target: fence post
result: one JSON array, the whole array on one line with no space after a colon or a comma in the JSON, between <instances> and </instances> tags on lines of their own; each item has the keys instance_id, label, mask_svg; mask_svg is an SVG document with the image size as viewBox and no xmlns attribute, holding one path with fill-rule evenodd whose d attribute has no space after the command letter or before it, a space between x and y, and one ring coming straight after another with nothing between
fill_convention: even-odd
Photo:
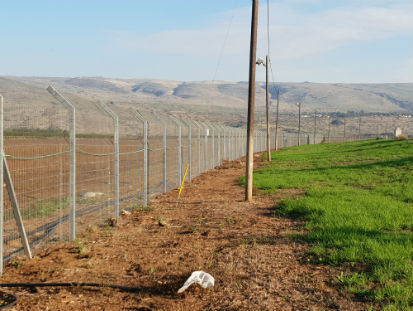
<instances>
[{"instance_id":1,"label":"fence post","mask_svg":"<svg viewBox=\"0 0 413 311\"><path fill-rule=\"evenodd\" d=\"M242 129L240 129L241 141L241 157L245 156L244 155L244 130Z\"/></svg>"},{"instance_id":2,"label":"fence post","mask_svg":"<svg viewBox=\"0 0 413 311\"><path fill-rule=\"evenodd\" d=\"M261 150L261 133L258 129L257 134L257 152L260 152Z\"/></svg>"},{"instance_id":3,"label":"fence post","mask_svg":"<svg viewBox=\"0 0 413 311\"><path fill-rule=\"evenodd\" d=\"M257 152L260 152L261 150L261 133L258 129L257 134Z\"/></svg>"},{"instance_id":4,"label":"fence post","mask_svg":"<svg viewBox=\"0 0 413 311\"><path fill-rule=\"evenodd\" d=\"M238 143L237 129L235 128L233 129L234 137L234 160L238 158L238 151L239 145L238 147L239 141Z\"/></svg>"},{"instance_id":5,"label":"fence post","mask_svg":"<svg viewBox=\"0 0 413 311\"><path fill-rule=\"evenodd\" d=\"M222 164L221 146L221 135L219 126L216 126L218 138L218 146L217 144L218 151L217 149L218 155L218 165L221 166Z\"/></svg>"},{"instance_id":6,"label":"fence post","mask_svg":"<svg viewBox=\"0 0 413 311\"><path fill-rule=\"evenodd\" d=\"M221 125L222 133L222 160L228 160L227 155L227 138L226 129L225 125Z\"/></svg>"},{"instance_id":7,"label":"fence post","mask_svg":"<svg viewBox=\"0 0 413 311\"><path fill-rule=\"evenodd\" d=\"M152 113L157 120L162 124L163 130L163 192L166 193L167 191L167 123L160 118L159 116L152 112Z\"/></svg>"},{"instance_id":8,"label":"fence post","mask_svg":"<svg viewBox=\"0 0 413 311\"><path fill-rule=\"evenodd\" d=\"M230 127L227 127L228 132L227 137L227 148L228 160L231 161L232 159L232 153L231 140L232 136L231 129Z\"/></svg>"},{"instance_id":9,"label":"fence post","mask_svg":"<svg viewBox=\"0 0 413 311\"><path fill-rule=\"evenodd\" d=\"M241 129L239 129L237 130L238 140L238 158L241 158L242 156L242 142Z\"/></svg>"},{"instance_id":10,"label":"fence post","mask_svg":"<svg viewBox=\"0 0 413 311\"><path fill-rule=\"evenodd\" d=\"M115 151L114 156L114 167L115 171L114 178L115 189L114 190L115 201L114 218L118 218L120 214L119 203L119 126L118 117L107 105L102 102L98 102L103 111L107 114L113 119L114 127L114 147Z\"/></svg>"},{"instance_id":11,"label":"fence post","mask_svg":"<svg viewBox=\"0 0 413 311\"><path fill-rule=\"evenodd\" d=\"M163 175L164 193L168 192L167 191L167 126L166 122L163 122Z\"/></svg>"},{"instance_id":12,"label":"fence post","mask_svg":"<svg viewBox=\"0 0 413 311\"><path fill-rule=\"evenodd\" d=\"M265 151L265 132L261 131L261 150L259 151Z\"/></svg>"},{"instance_id":13,"label":"fence post","mask_svg":"<svg viewBox=\"0 0 413 311\"><path fill-rule=\"evenodd\" d=\"M235 145L234 156L234 160L238 158L238 153L239 143L238 139L237 130L238 129L234 128L234 137Z\"/></svg>"},{"instance_id":14,"label":"fence post","mask_svg":"<svg viewBox=\"0 0 413 311\"><path fill-rule=\"evenodd\" d=\"M257 134L258 143L257 146L258 150L257 148L257 152L260 152L261 150L261 131L258 131Z\"/></svg>"},{"instance_id":15,"label":"fence post","mask_svg":"<svg viewBox=\"0 0 413 311\"><path fill-rule=\"evenodd\" d=\"M211 130L211 156L212 154L211 161L211 169L214 169L215 167L215 129L210 123L206 123L207 125Z\"/></svg>"},{"instance_id":16,"label":"fence post","mask_svg":"<svg viewBox=\"0 0 413 311\"><path fill-rule=\"evenodd\" d=\"M142 203L144 207L146 207L148 203L148 121L146 121L140 113L136 110L134 110L135 114L135 115L143 124L144 147L144 155L143 159L144 163L143 172L143 198Z\"/></svg>"},{"instance_id":17,"label":"fence post","mask_svg":"<svg viewBox=\"0 0 413 311\"><path fill-rule=\"evenodd\" d=\"M243 131L242 127L240 130L240 143L241 141L240 148L240 157L243 157L244 147Z\"/></svg>"},{"instance_id":18,"label":"fence post","mask_svg":"<svg viewBox=\"0 0 413 311\"><path fill-rule=\"evenodd\" d=\"M246 133L245 128L243 131L243 156L246 156Z\"/></svg>"},{"instance_id":19,"label":"fence post","mask_svg":"<svg viewBox=\"0 0 413 311\"><path fill-rule=\"evenodd\" d=\"M261 150L261 133L259 129L257 132L257 143L258 141L257 148L257 152L260 152Z\"/></svg>"},{"instance_id":20,"label":"fence post","mask_svg":"<svg viewBox=\"0 0 413 311\"><path fill-rule=\"evenodd\" d=\"M143 206L146 207L148 203L148 165L149 167L148 158L148 121L145 120L144 123L144 191L143 202Z\"/></svg>"},{"instance_id":21,"label":"fence post","mask_svg":"<svg viewBox=\"0 0 413 311\"><path fill-rule=\"evenodd\" d=\"M264 132L260 131L260 135L261 139L260 142L261 140L261 146L260 150L261 148L260 152L264 151L265 149L265 141Z\"/></svg>"},{"instance_id":22,"label":"fence post","mask_svg":"<svg viewBox=\"0 0 413 311\"><path fill-rule=\"evenodd\" d=\"M187 125L188 131L188 162L189 166L188 173L188 180L191 181L192 177L192 172L191 174L192 168L192 133L191 124L187 121L183 120L183 122Z\"/></svg>"},{"instance_id":23,"label":"fence post","mask_svg":"<svg viewBox=\"0 0 413 311\"><path fill-rule=\"evenodd\" d=\"M176 124L178 132L177 142L178 144L177 150L178 164L178 172L177 177L178 179L177 186L179 186L182 180L182 135L181 137L182 133L181 123L175 118L171 116L168 117Z\"/></svg>"},{"instance_id":24,"label":"fence post","mask_svg":"<svg viewBox=\"0 0 413 311\"><path fill-rule=\"evenodd\" d=\"M235 128L232 128L232 156L233 160L237 159L236 158L236 133Z\"/></svg>"},{"instance_id":25,"label":"fence post","mask_svg":"<svg viewBox=\"0 0 413 311\"><path fill-rule=\"evenodd\" d=\"M215 128L211 125L210 124L210 128L212 128L212 146L211 150L212 154L212 167L210 168L214 169L216 165L215 158Z\"/></svg>"},{"instance_id":26,"label":"fence post","mask_svg":"<svg viewBox=\"0 0 413 311\"><path fill-rule=\"evenodd\" d=\"M4 96L0 95L0 277L3 273L4 263L4 169L2 164L4 161L4 115L3 117L4 110L4 106L3 97Z\"/></svg>"},{"instance_id":27,"label":"fence post","mask_svg":"<svg viewBox=\"0 0 413 311\"><path fill-rule=\"evenodd\" d=\"M199 121L199 123L203 126L204 132L204 171L207 171L208 169L208 135L208 129L205 125L204 123Z\"/></svg>"},{"instance_id":28,"label":"fence post","mask_svg":"<svg viewBox=\"0 0 413 311\"><path fill-rule=\"evenodd\" d=\"M223 152L222 159L225 159L226 157L226 139L225 130L225 126L222 126L221 129L222 129L223 137Z\"/></svg>"},{"instance_id":29,"label":"fence post","mask_svg":"<svg viewBox=\"0 0 413 311\"><path fill-rule=\"evenodd\" d=\"M227 127L228 131L227 138L227 146L228 160L231 161L232 159L232 147L231 143L232 137L231 128L229 127Z\"/></svg>"},{"instance_id":30,"label":"fence post","mask_svg":"<svg viewBox=\"0 0 413 311\"><path fill-rule=\"evenodd\" d=\"M58 92L51 86L46 89L51 95L68 109L70 113L69 124L70 122L70 177L69 175L70 183L70 195L69 226L69 240L73 242L76 238L76 228L75 224L76 220L76 128L75 107Z\"/></svg>"},{"instance_id":31,"label":"fence post","mask_svg":"<svg viewBox=\"0 0 413 311\"><path fill-rule=\"evenodd\" d=\"M261 151L265 151L265 138L266 140L265 136L265 132L262 131L261 134Z\"/></svg>"},{"instance_id":32,"label":"fence post","mask_svg":"<svg viewBox=\"0 0 413 311\"><path fill-rule=\"evenodd\" d=\"M209 130L208 126L205 125L205 123L200 123L204 125L205 129L205 171L208 171L209 167L208 164L209 150L208 141L209 134Z\"/></svg>"},{"instance_id":33,"label":"fence post","mask_svg":"<svg viewBox=\"0 0 413 311\"><path fill-rule=\"evenodd\" d=\"M233 159L236 160L237 158L237 150L238 146L237 135L237 131L234 127L233 129L233 133L234 145L234 152Z\"/></svg>"},{"instance_id":34,"label":"fence post","mask_svg":"<svg viewBox=\"0 0 413 311\"><path fill-rule=\"evenodd\" d=\"M231 133L231 160L235 160L235 139L234 130L232 127L230 131Z\"/></svg>"},{"instance_id":35,"label":"fence post","mask_svg":"<svg viewBox=\"0 0 413 311\"><path fill-rule=\"evenodd\" d=\"M197 165L198 164L197 168L198 170L198 177L201 173L201 127L199 123L195 121L193 121L197 127L198 128L197 145L198 150L197 155L198 161Z\"/></svg>"}]
</instances>

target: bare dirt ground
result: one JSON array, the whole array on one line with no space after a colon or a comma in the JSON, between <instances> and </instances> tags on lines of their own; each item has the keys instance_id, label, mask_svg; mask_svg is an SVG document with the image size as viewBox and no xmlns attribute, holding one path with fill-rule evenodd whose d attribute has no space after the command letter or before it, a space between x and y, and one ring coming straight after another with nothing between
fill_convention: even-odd
<instances>
[{"instance_id":1,"label":"bare dirt ground","mask_svg":"<svg viewBox=\"0 0 413 311\"><path fill-rule=\"evenodd\" d=\"M303 195L301 190L288 190L276 196L263 195L256 193L254 203L244 202L244 189L238 185L238 178L244 174L245 166L242 161L226 162L222 167L201 175L186 185L177 205L177 190L158 196L147 210L136 210L130 215L121 216L114 228L108 226L92 227L75 243L58 244L41 253L32 260L19 259L12 262L5 270L1 283L20 282L93 282L132 286L138 289L138 293L128 293L106 288L38 288L34 290L18 289L6 291L16 294L19 300L14 310L275 310L366 310L369 306L345 293L337 283L337 276L343 271L333 267L313 264L306 259L310 247L291 238L291 234L302 232L302 222L274 217L273 208L282 197ZM204 270L215 277L215 287L208 290L194 285L181 295L176 293L194 270Z\"/></svg>"}]
</instances>

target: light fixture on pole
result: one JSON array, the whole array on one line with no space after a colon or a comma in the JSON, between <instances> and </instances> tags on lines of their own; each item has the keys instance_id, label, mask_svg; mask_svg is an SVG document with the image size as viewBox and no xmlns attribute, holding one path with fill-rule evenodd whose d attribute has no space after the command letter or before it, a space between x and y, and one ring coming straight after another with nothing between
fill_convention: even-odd
<instances>
[{"instance_id":1,"label":"light fixture on pole","mask_svg":"<svg viewBox=\"0 0 413 311\"><path fill-rule=\"evenodd\" d=\"M266 123L267 135L266 139L267 145L267 153L268 161L271 161L271 145L270 130L271 132L270 125L270 116L269 107L270 103L269 88L269 74L270 60L269 55L266 56L266 60L265 63L262 57L258 58L257 62L255 63L259 66L262 65L267 68L266 69Z\"/></svg>"}]
</instances>

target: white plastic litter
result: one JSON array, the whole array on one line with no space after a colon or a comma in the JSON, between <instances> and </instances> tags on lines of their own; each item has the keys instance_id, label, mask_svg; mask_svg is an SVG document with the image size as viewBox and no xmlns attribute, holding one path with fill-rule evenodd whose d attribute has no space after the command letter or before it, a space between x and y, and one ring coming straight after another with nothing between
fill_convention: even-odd
<instances>
[{"instance_id":1,"label":"white plastic litter","mask_svg":"<svg viewBox=\"0 0 413 311\"><path fill-rule=\"evenodd\" d=\"M214 286L214 282L215 282L214 278L209 274L203 271L194 271L184 284L178 291L178 293L181 293L185 291L190 285L195 284L193 283L198 284L204 288L209 288Z\"/></svg>"}]
</instances>

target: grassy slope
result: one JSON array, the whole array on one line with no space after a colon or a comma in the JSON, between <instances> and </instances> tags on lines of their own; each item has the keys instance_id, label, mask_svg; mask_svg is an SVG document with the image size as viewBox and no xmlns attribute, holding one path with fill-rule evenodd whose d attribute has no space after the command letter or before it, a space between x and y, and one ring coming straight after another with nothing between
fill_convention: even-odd
<instances>
[{"instance_id":1,"label":"grassy slope","mask_svg":"<svg viewBox=\"0 0 413 311\"><path fill-rule=\"evenodd\" d=\"M313 255L316 260L324 263L337 264L349 263L358 268L358 272L348 276L339 276L339 281L347 286L348 290L358 296L383 306L387 310L411 310L413 303L413 235L413 145L406 141L363 141L343 144L314 145L290 148L286 151L273 154L275 162L255 172L254 183L255 187L272 192L282 189L294 188L305 189L306 195L296 200L284 200L275 209L283 216L305 218L308 233L302 238L313 245Z\"/></svg>"}]
</instances>

